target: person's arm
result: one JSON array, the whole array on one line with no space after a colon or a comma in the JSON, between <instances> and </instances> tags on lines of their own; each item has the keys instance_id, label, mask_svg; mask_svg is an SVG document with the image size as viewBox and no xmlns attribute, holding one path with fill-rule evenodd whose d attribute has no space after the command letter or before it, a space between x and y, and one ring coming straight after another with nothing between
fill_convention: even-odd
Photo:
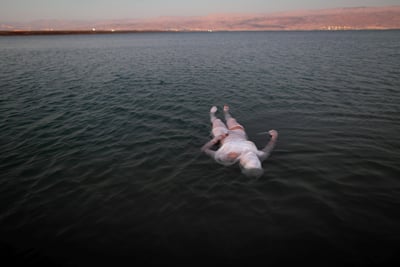
<instances>
[{"instance_id":1,"label":"person's arm","mask_svg":"<svg viewBox=\"0 0 400 267\"><path fill-rule=\"evenodd\" d=\"M215 137L204 145L203 146L201 149L201 151L205 153L211 157L214 158L215 153L216 152L210 149L213 145L214 145L218 143L221 139L221 136L217 136L219 137Z\"/></svg>"},{"instance_id":2,"label":"person's arm","mask_svg":"<svg viewBox=\"0 0 400 267\"><path fill-rule=\"evenodd\" d=\"M269 156L271 152L274 148L278 137L278 132L275 130L270 130L269 133L271 137L270 141L268 143L260 152L261 152L259 157L261 161L265 160Z\"/></svg>"}]
</instances>

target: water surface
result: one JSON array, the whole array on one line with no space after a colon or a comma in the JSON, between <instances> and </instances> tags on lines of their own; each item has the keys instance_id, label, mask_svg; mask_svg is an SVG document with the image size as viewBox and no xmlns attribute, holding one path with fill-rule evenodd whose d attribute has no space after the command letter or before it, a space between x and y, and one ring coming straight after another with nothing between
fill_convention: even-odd
<instances>
[{"instance_id":1,"label":"water surface","mask_svg":"<svg viewBox=\"0 0 400 267\"><path fill-rule=\"evenodd\" d=\"M400 31L349 31L343 32L173 33L0 37L0 242L11 259L26 262L48 262L75 265L122 261L135 262L199 262L244 263L258 260L265 263L311 261L327 263L384 263L395 260L400 234L399 206L400 202L400 122ZM215 104L221 109L224 103L230 104L232 114L245 126L250 139L261 149L269 140L263 132L276 128L280 139L270 158L264 162L265 174L257 180L243 176L239 167L223 167L199 152L200 148L210 138L209 108Z\"/></svg>"}]
</instances>

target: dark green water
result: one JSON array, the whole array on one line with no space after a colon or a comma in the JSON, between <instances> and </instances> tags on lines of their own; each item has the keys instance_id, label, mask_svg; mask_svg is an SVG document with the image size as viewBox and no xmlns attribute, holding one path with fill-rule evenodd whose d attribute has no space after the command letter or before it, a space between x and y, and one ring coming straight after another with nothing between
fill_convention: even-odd
<instances>
[{"instance_id":1,"label":"dark green water","mask_svg":"<svg viewBox=\"0 0 400 267\"><path fill-rule=\"evenodd\" d=\"M302 262L367 264L396 261L400 238L400 78L400 31L351 31L347 32L297 32L142 34L108 35L0 37L0 242L3 253L13 262L82 265L107 263L108 267L116 262L245 263L256 261L266 263ZM269 138L259 133L275 128L280 134L276 149L264 164L265 174L256 180L243 176L238 167L223 167L201 153L199 148L209 140L210 130L208 111L213 104L222 109L224 103L231 105L231 113L246 127L249 137L261 149Z\"/></svg>"}]
</instances>

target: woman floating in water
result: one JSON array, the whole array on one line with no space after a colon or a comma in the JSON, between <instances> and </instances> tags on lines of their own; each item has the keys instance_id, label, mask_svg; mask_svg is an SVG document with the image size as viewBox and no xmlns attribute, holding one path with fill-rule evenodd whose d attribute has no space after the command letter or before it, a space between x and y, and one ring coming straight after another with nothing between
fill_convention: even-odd
<instances>
[{"instance_id":1,"label":"woman floating in water","mask_svg":"<svg viewBox=\"0 0 400 267\"><path fill-rule=\"evenodd\" d=\"M201 150L216 160L217 162L226 166L232 165L238 162L244 174L248 176L253 176L260 177L263 173L261 162L269 156L275 145L278 135L277 131L273 130L268 131L271 137L269 142L262 150L258 150L254 143L248 140L243 126L238 123L229 113L229 108L226 104L224 107L224 113L227 126L219 119L215 115L217 107L213 106L210 110L210 117L212 125L212 131L213 139L204 145ZM221 146L215 151L209 149L218 142Z\"/></svg>"}]
</instances>

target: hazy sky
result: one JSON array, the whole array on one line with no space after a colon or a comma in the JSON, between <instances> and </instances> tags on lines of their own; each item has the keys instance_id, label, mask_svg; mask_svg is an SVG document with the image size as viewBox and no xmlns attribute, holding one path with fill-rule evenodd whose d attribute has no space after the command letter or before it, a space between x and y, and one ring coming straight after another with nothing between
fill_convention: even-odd
<instances>
[{"instance_id":1,"label":"hazy sky","mask_svg":"<svg viewBox=\"0 0 400 267\"><path fill-rule=\"evenodd\" d=\"M264 13L304 9L314 9L340 7L400 5L400 0L333 0L331 1L323 0L219 0L0 0L0 21L26 21L40 19L61 19L84 20L138 18L164 16L183 16L204 15L216 13Z\"/></svg>"}]
</instances>

